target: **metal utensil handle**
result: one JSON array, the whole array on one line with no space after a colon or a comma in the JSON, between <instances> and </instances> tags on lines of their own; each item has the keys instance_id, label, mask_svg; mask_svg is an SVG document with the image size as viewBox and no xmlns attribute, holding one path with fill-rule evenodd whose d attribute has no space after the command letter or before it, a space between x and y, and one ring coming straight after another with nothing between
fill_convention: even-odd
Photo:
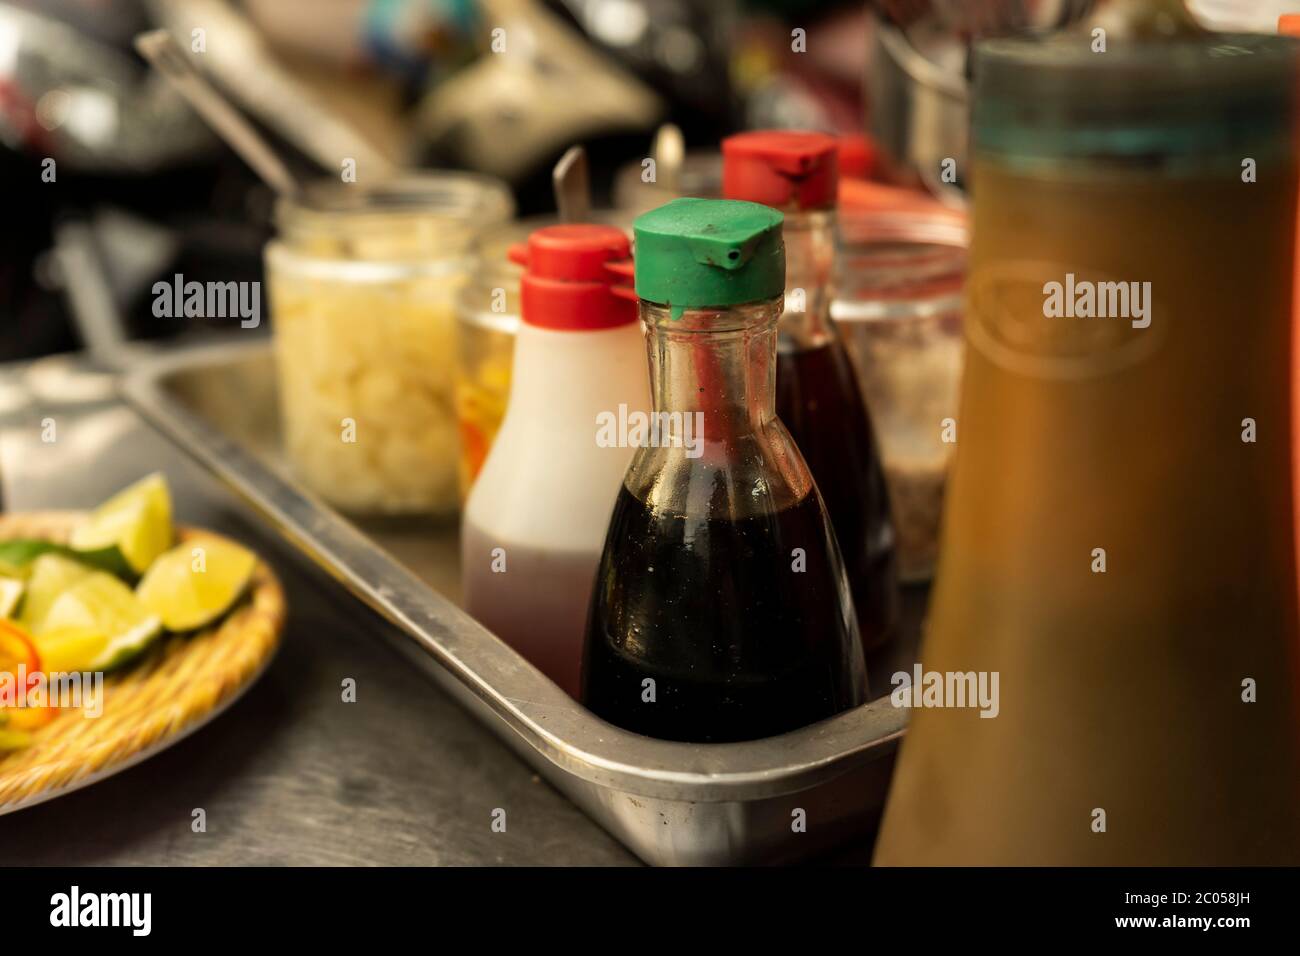
<instances>
[{"instance_id":1,"label":"metal utensil handle","mask_svg":"<svg viewBox=\"0 0 1300 956\"><path fill-rule=\"evenodd\" d=\"M299 192L297 181L273 149L248 121L198 72L169 33L164 30L154 30L137 35L134 42L137 50L154 66L267 184L282 196L292 196Z\"/></svg>"},{"instance_id":2,"label":"metal utensil handle","mask_svg":"<svg viewBox=\"0 0 1300 956\"><path fill-rule=\"evenodd\" d=\"M575 145L566 151L554 168L552 180L560 220L565 223L586 222L590 220L590 185L587 156L583 147Z\"/></svg>"}]
</instances>

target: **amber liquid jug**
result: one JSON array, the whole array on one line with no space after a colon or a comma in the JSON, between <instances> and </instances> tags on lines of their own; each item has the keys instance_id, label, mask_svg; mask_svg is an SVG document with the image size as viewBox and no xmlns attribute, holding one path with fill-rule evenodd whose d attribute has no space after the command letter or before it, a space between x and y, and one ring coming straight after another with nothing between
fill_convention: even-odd
<instances>
[{"instance_id":1,"label":"amber liquid jug","mask_svg":"<svg viewBox=\"0 0 1300 956\"><path fill-rule=\"evenodd\" d=\"M1110 44L1103 54L1088 31L1044 41L990 41L977 50L973 123L973 228L967 314L968 353L937 579L920 658L923 674L941 676L944 687L912 710L875 855L879 864L1131 865L1300 863L1300 721L1289 388L1296 157L1291 139L1296 48L1284 38L1191 33ZM947 674L997 675L994 707L960 706Z\"/></svg>"}]
</instances>

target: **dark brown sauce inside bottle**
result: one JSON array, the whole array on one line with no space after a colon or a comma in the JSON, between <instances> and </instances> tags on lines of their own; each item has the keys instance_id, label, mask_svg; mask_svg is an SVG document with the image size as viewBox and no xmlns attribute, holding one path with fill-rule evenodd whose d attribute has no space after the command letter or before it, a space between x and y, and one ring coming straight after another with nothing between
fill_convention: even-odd
<instances>
[{"instance_id":1,"label":"dark brown sauce inside bottle","mask_svg":"<svg viewBox=\"0 0 1300 956\"><path fill-rule=\"evenodd\" d=\"M835 593L847 585L827 541L820 503L812 493L792 507L768 514L734 519L693 517L650 509L624 487L617 501L593 596L583 670L583 702L600 717L629 730L659 738L700 742L736 741L779 734L824 719L862 702L864 682L850 624ZM803 549L803 570L796 570L795 549ZM648 701L645 679L653 680L654 701Z\"/></svg>"},{"instance_id":2,"label":"dark brown sauce inside bottle","mask_svg":"<svg viewBox=\"0 0 1300 956\"><path fill-rule=\"evenodd\" d=\"M835 337L812 347L801 347L786 335L780 335L777 348L776 409L808 465L824 501L846 567L859 622L863 645L868 650L881 646L891 638L898 616L896 551L886 486L872 427L851 362L841 342Z\"/></svg>"}]
</instances>

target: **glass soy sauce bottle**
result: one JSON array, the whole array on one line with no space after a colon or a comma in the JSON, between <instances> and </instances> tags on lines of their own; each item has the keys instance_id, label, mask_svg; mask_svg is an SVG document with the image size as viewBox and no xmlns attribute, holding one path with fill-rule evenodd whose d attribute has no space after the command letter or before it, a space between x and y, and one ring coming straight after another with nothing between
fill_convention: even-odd
<instances>
[{"instance_id":1,"label":"glass soy sauce bottle","mask_svg":"<svg viewBox=\"0 0 1300 956\"><path fill-rule=\"evenodd\" d=\"M778 325L776 410L804 457L824 499L847 570L866 651L885 645L894 631L899 611L897 557L888 493L873 427L850 358L829 315L837 242L836 208L838 168L836 140L824 134L792 131L756 131L734 135L723 141L723 190L728 198L761 203L783 211L787 266L785 306Z\"/></svg>"},{"instance_id":2,"label":"glass soy sauce bottle","mask_svg":"<svg viewBox=\"0 0 1300 956\"><path fill-rule=\"evenodd\" d=\"M583 703L605 720L647 736L697 742L735 741L779 734L831 716L865 700L866 672L851 594L823 503L806 465L775 409L776 340L785 287L781 213L752 203L681 198L636 219L636 291L647 334L654 412L662 426L656 440L637 449L617 499L597 576L586 638L582 685Z\"/></svg>"}]
</instances>

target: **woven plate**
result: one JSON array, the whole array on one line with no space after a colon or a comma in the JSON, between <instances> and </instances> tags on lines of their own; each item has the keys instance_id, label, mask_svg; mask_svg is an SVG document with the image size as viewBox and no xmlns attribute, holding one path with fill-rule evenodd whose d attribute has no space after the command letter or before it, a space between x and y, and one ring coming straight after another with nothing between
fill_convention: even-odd
<instances>
[{"instance_id":1,"label":"woven plate","mask_svg":"<svg viewBox=\"0 0 1300 956\"><path fill-rule=\"evenodd\" d=\"M220 713L255 681L275 653L284 621L286 603L279 583L265 562L258 562L247 597L217 625L191 635L167 636L135 664L104 677L104 702L100 716L90 719L77 710L64 711L34 732L30 747L0 754L0 815L47 800L110 776L170 746ZM63 542L83 515L78 513L46 512L0 516L0 538L33 537ZM179 541L194 541L221 537L211 532L179 528Z\"/></svg>"}]
</instances>

